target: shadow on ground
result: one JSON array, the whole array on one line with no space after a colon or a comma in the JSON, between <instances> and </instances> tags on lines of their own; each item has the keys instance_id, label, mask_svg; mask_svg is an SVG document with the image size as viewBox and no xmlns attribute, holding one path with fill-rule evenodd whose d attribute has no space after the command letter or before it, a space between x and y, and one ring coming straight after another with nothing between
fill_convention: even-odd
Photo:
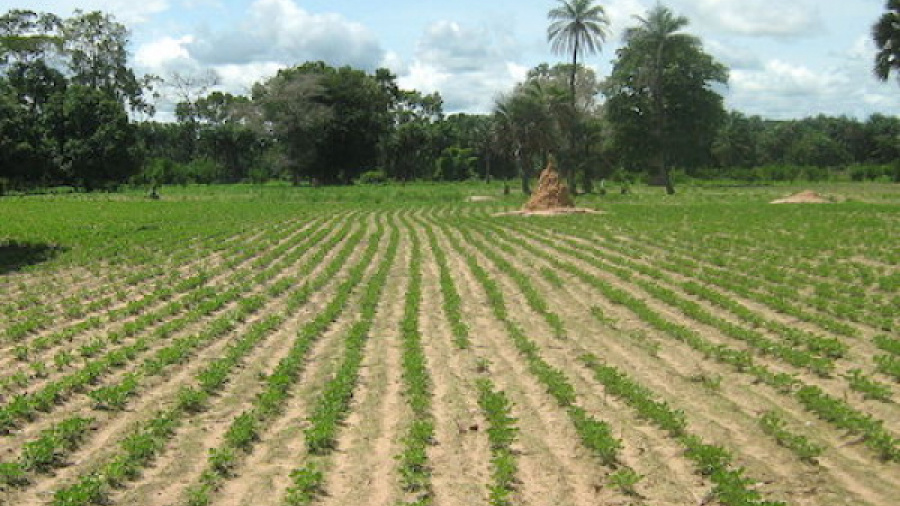
<instances>
[{"instance_id":1,"label":"shadow on ground","mask_svg":"<svg viewBox=\"0 0 900 506\"><path fill-rule=\"evenodd\" d=\"M50 260L57 255L63 252L64 248L56 246L44 244L26 243L11 241L9 242L0 242L0 275L19 270L25 267L41 263Z\"/></svg>"}]
</instances>

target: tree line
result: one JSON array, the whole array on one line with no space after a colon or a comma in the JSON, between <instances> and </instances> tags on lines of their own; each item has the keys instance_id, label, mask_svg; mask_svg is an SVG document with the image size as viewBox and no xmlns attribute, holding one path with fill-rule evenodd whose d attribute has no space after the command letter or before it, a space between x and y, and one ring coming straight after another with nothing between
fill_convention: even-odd
<instances>
[{"instance_id":1,"label":"tree line","mask_svg":"<svg viewBox=\"0 0 900 506\"><path fill-rule=\"evenodd\" d=\"M106 13L77 11L69 18L15 9L0 17L0 189L66 185L92 190L130 183L148 185L200 183L261 182L277 179L307 184L341 184L420 180L519 179L524 192L550 156L556 157L571 188L591 192L599 180L623 182L644 178L673 192L677 175L751 182L839 177L900 180L900 118L877 114L865 120L826 116L779 122L726 110L720 91L728 80L728 68L706 53L700 39L686 31L690 21L660 4L633 20L607 78L600 78L582 62L585 56L599 51L610 25L603 8L589 0L559 0L549 12L548 40L555 52L571 56L570 62L538 65L511 91L498 97L490 114L445 114L441 95L401 89L390 70L367 71L312 61L288 68L256 84L246 96L214 91L217 79L213 72L138 77L127 63L128 29ZM873 38L885 41L876 61L879 76L886 79L899 60L891 56L890 21L873 26ZM174 122L151 121L153 97L167 89L178 98Z\"/></svg>"}]
</instances>

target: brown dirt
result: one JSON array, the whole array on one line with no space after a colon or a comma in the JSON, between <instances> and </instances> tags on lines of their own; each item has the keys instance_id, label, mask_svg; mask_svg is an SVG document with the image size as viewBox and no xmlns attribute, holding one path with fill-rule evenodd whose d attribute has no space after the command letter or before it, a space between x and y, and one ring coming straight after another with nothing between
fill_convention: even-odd
<instances>
[{"instance_id":1,"label":"brown dirt","mask_svg":"<svg viewBox=\"0 0 900 506\"><path fill-rule=\"evenodd\" d=\"M577 358L585 352L595 353L686 415L690 432L729 449L766 498L800 506L895 506L900 465L880 462L866 446L809 413L792 397L755 382L751 376L721 364L642 322L629 308L606 300L592 283L555 267L546 256L525 248L495 230L472 227L473 243L461 245L488 273L504 296L508 317L524 329L544 360L564 373L578 393L578 404L596 418L606 421L623 444L620 460L643 476L634 498L615 489L606 477L616 469L601 465L581 443L565 412L536 379L500 321L493 315L487 295L449 239L463 239L454 225L460 217L487 220L484 207L459 205L401 211L361 212L349 219L364 229L400 227L403 239L370 338L350 416L340 431L339 450L327 457L306 456L303 434L310 408L341 360L343 330L357 318L359 289L344 312L313 348L283 413L261 431L260 439L211 501L219 506L272 506L280 504L291 481L290 472L312 459L326 475L326 490L318 504L395 504L409 498L398 489L397 458L409 418L401 380L399 330L405 291L409 241L404 222L411 221L424 249L420 325L432 385L435 438L428 450L435 506L486 504L491 475L490 448L473 381L487 374L511 400L520 433L516 445L520 481L514 502L526 506L577 506L647 504L671 506L710 504L711 481L698 475L677 440L637 417L633 409L611 394ZM195 483L204 467L208 448L217 445L234 416L249 406L263 378L286 352L299 327L327 302L348 269L344 269L246 358L205 413L189 416L142 478L112 492L112 503L139 506L166 506L183 502L184 489ZM623 280L607 268L627 261L658 267L667 276L654 281L734 325L752 328L750 323L703 300L688 296L680 284L695 278L668 271L659 259L694 259L703 269L716 267L663 240L637 236L620 248L615 231L581 237L581 232L543 226L541 220L504 222L506 233L639 298L661 318L684 326L715 343L742 350L743 345L715 328L696 321L637 286L634 281L651 279L638 271ZM118 449L117 443L132 425L172 402L179 386L193 382L194 374L226 347L233 334L202 349L166 376L148 380L124 412L95 413L87 396L79 396L0 439L0 461L15 461L23 444L52 423L76 414L98 417L83 446L66 459L69 465L49 475L33 475L34 483L20 490L0 490L0 504L46 505L53 491L86 473ZM850 348L833 378L819 378L766 355L754 359L771 370L791 373L881 420L895 434L900 432L900 407L864 400L848 389L842 374L854 366L872 372L872 356L877 353L866 332L860 340L845 339ZM462 317L470 329L471 348L458 350L442 306L439 271L425 229L435 231L462 300ZM804 463L761 431L757 422L761 412L774 409L781 412L790 430L827 447L817 466ZM555 338L541 313L533 310L513 278L494 266L484 251L494 252L526 275L567 329L567 339ZM712 288L766 320L829 336L828 330L716 287ZM571 238L579 252L605 259L600 266L589 264L554 247ZM264 246L268 252L297 228L273 223L269 229L285 233ZM254 318L284 309L282 298L272 299ZM233 274L239 276L263 267L250 260ZM106 385L135 367L130 365L100 381ZM50 286L36 273L29 286ZM741 246L734 254L753 255L752 247ZM704 377L718 380L715 388L700 383ZM776 339L777 333L762 327L754 329ZM594 307L601 307L606 319L591 314ZM59 348L79 346L82 336ZM214 285L227 285L229 276L221 276ZM278 276L291 276L291 265ZM489 360L486 374L479 359ZM115 328L105 321L100 331Z\"/></svg>"},{"instance_id":2,"label":"brown dirt","mask_svg":"<svg viewBox=\"0 0 900 506\"><path fill-rule=\"evenodd\" d=\"M420 312L423 342L433 383L432 393L436 443L429 448L435 504L442 506L465 506L487 503L487 486L490 481L490 450L485 430L486 424L477 403L477 393L474 386L476 363L476 357L472 349L462 350L456 347L449 323L443 312L439 310L443 303L439 280L439 270L431 249L426 247L423 262L423 281L422 294L424 303ZM423 244L427 244L427 239L420 233Z\"/></svg>"},{"instance_id":3,"label":"brown dirt","mask_svg":"<svg viewBox=\"0 0 900 506\"><path fill-rule=\"evenodd\" d=\"M600 349L605 359L622 368L687 414L692 426L700 428L704 436L733 450L740 465L745 465L754 476L770 485L765 486L782 497L789 497L792 504L815 506L822 504L891 504L891 479L885 479L897 466L891 463L872 466L870 453L800 408L794 400L748 382L748 378L729 368L710 361L680 343L667 340L651 360L640 360L643 355L623 345L628 340L620 338L590 343L608 333L591 328L577 334L584 335L586 349L597 353ZM828 442L829 450L820 458L821 466L810 466L798 462L790 452L775 445L771 439L760 433L755 421L760 412L774 408L783 413L795 431L800 427L817 442ZM572 297L554 295L548 299L567 323L589 309L586 305L602 302L597 295L574 279L564 289L574 291ZM615 317L626 335L634 331L654 334L624 308L604 304L604 312ZM691 327L716 342L725 342L715 332L665 309L648 300L666 318ZM704 392L693 379L699 373L721 378L721 392ZM602 277L622 289L632 291L629 285L589 266L579 266ZM577 348L563 353L563 357L579 355L583 351ZM539 262L529 259L524 261L532 270ZM757 360L774 369L765 359ZM544 294L554 290L545 286Z\"/></svg>"},{"instance_id":4,"label":"brown dirt","mask_svg":"<svg viewBox=\"0 0 900 506\"><path fill-rule=\"evenodd\" d=\"M623 505L631 502L620 493L604 485L604 478L613 470L603 466L582 446L573 426L565 413L530 372L520 353L516 350L502 324L492 315L486 293L450 245L445 243L442 247L449 257L463 304L463 312L474 330L471 334L473 351L489 362L489 375L498 389L503 390L514 404L513 414L520 432L514 448L518 453L519 479L520 483L515 500L519 504L555 506L560 504L588 506L598 504Z\"/></svg>"},{"instance_id":5,"label":"brown dirt","mask_svg":"<svg viewBox=\"0 0 900 506\"><path fill-rule=\"evenodd\" d=\"M533 211L551 210L561 208L570 208L574 207L574 202L565 183L560 177L559 173L556 169L554 160L551 158L540 176L538 186L529 199L523 207L523 211Z\"/></svg>"},{"instance_id":6,"label":"brown dirt","mask_svg":"<svg viewBox=\"0 0 900 506\"><path fill-rule=\"evenodd\" d=\"M509 216L554 216L574 214L605 214L601 211L588 208L564 207L559 208L546 209L531 211L526 210L503 212L493 214L494 217Z\"/></svg>"},{"instance_id":7,"label":"brown dirt","mask_svg":"<svg viewBox=\"0 0 900 506\"><path fill-rule=\"evenodd\" d=\"M345 421L325 487L328 493L321 503L327 505L365 504L375 506L387 506L398 503L399 487L394 458L398 453L405 420L409 420L409 410L401 393L403 386L401 360L400 324L403 318L407 278L408 255L401 253L394 261L390 276L395 281L386 286L371 329L350 414ZM401 252L410 248L408 242L400 241Z\"/></svg>"},{"instance_id":8,"label":"brown dirt","mask_svg":"<svg viewBox=\"0 0 900 506\"><path fill-rule=\"evenodd\" d=\"M819 203L834 203L836 199L824 196L816 192L810 190L806 190L789 196L784 198L778 199L771 202L773 204L785 204L798 203L802 204Z\"/></svg>"},{"instance_id":9,"label":"brown dirt","mask_svg":"<svg viewBox=\"0 0 900 506\"><path fill-rule=\"evenodd\" d=\"M87 396L76 397L60 412L31 424L9 438L12 443L34 438L41 429L74 414L96 417L97 421L87 441L68 458L72 465L57 470L55 474L42 480L34 487L13 496L12 504L36 504L53 489L94 467L119 450L117 442L136 424L153 416L157 410L171 404L180 386L193 383L195 374L208 362L222 355L231 338L240 333L254 322L279 309L286 298L282 294L281 299L273 300L259 313L252 316L232 333L200 349L190 363L171 367L164 376L152 377L126 410L118 412L98 412L91 409ZM267 337L238 370L223 395L213 398L221 404L214 404L196 419L189 419L177 434L200 430L200 436L196 432L170 447L175 455L163 454L141 480L131 485L126 494L129 498L127 504L156 504L161 500L170 500L170 494L158 492L163 489L171 491L187 485L185 475L190 465L199 470L205 462L206 450L202 445L219 436L227 427L228 418L221 409L235 411L242 407L253 394L253 385L258 383L259 374L272 369L270 363L286 353L289 339L277 337L295 335L288 322L287 326ZM178 335L196 332L204 322L199 322L183 330ZM163 487L153 478L160 473L166 476ZM290 265L285 268L275 280L291 271ZM106 380L113 381L125 371L120 371ZM231 389L241 382L245 385L236 392ZM171 473L172 466L180 466L178 472ZM255 291L259 292L265 287L261 284Z\"/></svg>"}]
</instances>

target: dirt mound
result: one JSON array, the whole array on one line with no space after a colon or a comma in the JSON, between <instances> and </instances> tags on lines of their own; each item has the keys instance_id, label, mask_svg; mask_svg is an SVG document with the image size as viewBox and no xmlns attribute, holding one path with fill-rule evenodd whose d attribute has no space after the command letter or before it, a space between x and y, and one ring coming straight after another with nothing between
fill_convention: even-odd
<instances>
[{"instance_id":1,"label":"dirt mound","mask_svg":"<svg viewBox=\"0 0 900 506\"><path fill-rule=\"evenodd\" d=\"M503 216L551 216L573 214L603 214L605 212L587 208L565 207L558 207L558 208L530 211L524 210L507 212L503 212L492 214L496 217Z\"/></svg>"},{"instance_id":2,"label":"dirt mound","mask_svg":"<svg viewBox=\"0 0 900 506\"><path fill-rule=\"evenodd\" d=\"M833 203L834 200L811 190L807 190L787 197L775 200L770 203L774 204L797 203Z\"/></svg>"},{"instance_id":3,"label":"dirt mound","mask_svg":"<svg viewBox=\"0 0 900 506\"><path fill-rule=\"evenodd\" d=\"M537 188L528 201L523 207L523 211L528 212L551 210L561 208L574 208L574 202L565 183L561 179L552 157L548 162L547 166L541 174Z\"/></svg>"}]
</instances>

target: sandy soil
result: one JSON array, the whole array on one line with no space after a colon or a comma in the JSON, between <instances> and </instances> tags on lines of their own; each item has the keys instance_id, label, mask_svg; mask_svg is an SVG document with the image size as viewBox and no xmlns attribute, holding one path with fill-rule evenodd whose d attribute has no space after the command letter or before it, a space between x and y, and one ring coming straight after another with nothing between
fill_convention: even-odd
<instances>
[{"instance_id":1,"label":"sandy soil","mask_svg":"<svg viewBox=\"0 0 900 506\"><path fill-rule=\"evenodd\" d=\"M636 282L655 283L730 324L779 341L780 334L686 292L684 284L694 278L666 269L661 259L692 259L690 252L644 238L615 238L548 226L544 220L493 220L480 205L348 214L329 222L272 224L282 235L232 270L222 269L222 259L255 236L241 236L208 257L196 254L184 267L202 265L214 273L209 285L224 288L271 265L278 267L275 278L243 295L263 294L266 287L290 276L318 250L300 239L305 226L330 227L335 235L346 218L370 235L377 225L401 230L400 248L378 307L349 416L340 428L337 451L325 457L307 456L303 434L311 408L342 359L344 331L359 318L360 287L354 290L347 308L314 344L282 413L263 427L252 452L241 457L210 503L222 506L280 506L291 481L289 472L312 460L325 472L324 493L315 503L333 506L352 504L392 505L410 499L401 491L397 460L411 414L403 393L401 332L412 233L423 247L420 326L432 387L435 436L427 451L435 506L487 505L492 466L485 421L476 400L475 379L487 374L511 400L520 436L514 445L519 467L515 503L530 506L656 505L683 506L710 504L711 481L697 474L679 441L638 417L632 408L608 392L578 358L587 352L597 355L685 415L690 433L729 449L766 498L800 506L894 506L900 483L900 464L880 462L866 446L806 411L795 398L753 381L753 376L718 363L640 320L631 308L608 301L587 278L594 277L639 299L660 316L722 346L745 350L746 344L662 301ZM210 449L218 446L234 418L250 407L266 376L287 353L300 328L324 308L350 270L345 267L245 357L203 412L188 416L141 478L110 494L111 504L145 506L183 504L185 491L198 482ZM195 375L260 318L285 312L286 295L269 298L263 308L229 334L201 347L184 363L171 367L164 376L143 378L137 395L119 412L96 411L83 391L0 439L0 462L15 462L25 445L57 422L76 414L96 419L86 439L64 458L66 465L47 474L28 473L33 483L20 488L0 487L0 504L35 506L48 503L54 491L93 470L119 451L117 444L138 423L173 403L180 387L195 382ZM490 309L491 300L461 253L472 254L502 291L509 320L524 329L546 362L563 372L577 392L577 404L594 417L607 422L623 445L619 460L643 476L632 496L608 483L617 466L604 466L581 442L567 414L532 373L501 320ZM879 419L893 435L900 434L900 411L895 384L892 404L868 400L849 388L844 374L857 367L871 374L873 357L881 353L870 340L877 330L857 322L862 338L850 339L717 286L709 286L767 322L843 339L849 350L832 377L822 377L756 351L753 362L774 371L788 373ZM471 347L458 349L444 311L439 268L426 231L434 231L462 301L462 317L469 329ZM770 409L781 413L791 430L826 448L816 464L805 463L762 431L757 418ZM499 256L527 277L565 328L566 338L557 338L542 313L533 309L520 284L490 259ZM93 388L113 384L167 343L155 342L129 364L103 377ZM67 296L102 297L107 292L76 272L71 278L78 285ZM18 294L57 285L31 272L12 293ZM79 370L81 361L18 390L26 393ZM44 361L60 350L75 350L95 334L83 333L41 354ZM153 277L129 290L118 304L141 297L159 281ZM630 263L662 270L659 278L633 271L626 278L615 271ZM204 317L171 337L194 333L228 309ZM4 374L25 367L0 354ZM367 280L385 253L386 239L366 271ZM97 333L118 329L125 321L104 321ZM35 336L78 323L74 320L56 322ZM164 316L136 338L184 314ZM368 238L351 255L347 267L360 259ZM340 248L333 248L311 276L319 273ZM258 260L274 250L281 256L263 264ZM573 249L600 262L587 262L566 250ZM700 268L712 271L718 266L700 260ZM583 273L576 277L558 265L566 265ZM152 304L134 319L160 307ZM569 207L562 212L594 212ZM290 263L278 261L298 252Z\"/></svg>"}]
</instances>

